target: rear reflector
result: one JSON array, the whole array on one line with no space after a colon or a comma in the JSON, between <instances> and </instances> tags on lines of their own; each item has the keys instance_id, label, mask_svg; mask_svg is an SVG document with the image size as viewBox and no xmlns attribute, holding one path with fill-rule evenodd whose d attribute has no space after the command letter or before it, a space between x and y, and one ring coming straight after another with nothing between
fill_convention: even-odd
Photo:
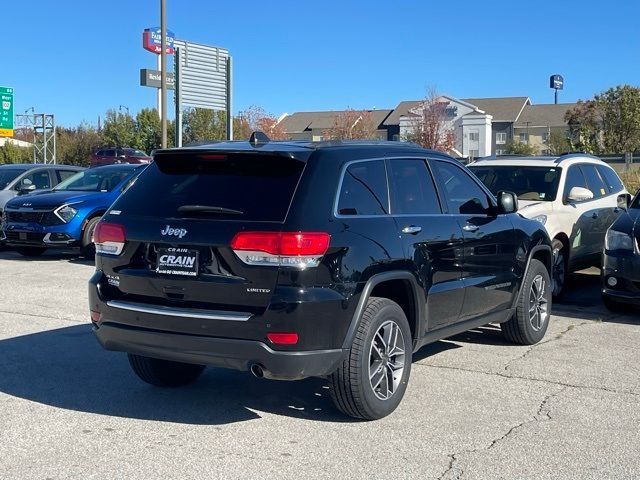
<instances>
[{"instance_id":1,"label":"rear reflector","mask_svg":"<svg viewBox=\"0 0 640 480\"><path fill-rule=\"evenodd\" d=\"M281 345L292 345L297 344L298 340L298 333L267 333L267 337L271 343Z\"/></svg>"},{"instance_id":2,"label":"rear reflector","mask_svg":"<svg viewBox=\"0 0 640 480\"><path fill-rule=\"evenodd\" d=\"M117 224L100 221L96 226L94 232L94 242L97 253L115 255L119 255L123 250L126 238L126 234L124 226Z\"/></svg>"},{"instance_id":3,"label":"rear reflector","mask_svg":"<svg viewBox=\"0 0 640 480\"><path fill-rule=\"evenodd\" d=\"M329 247L330 235L324 232L239 232L231 242L231 247L241 260L247 264L258 265L294 266L301 268L316 266Z\"/></svg>"},{"instance_id":4,"label":"rear reflector","mask_svg":"<svg viewBox=\"0 0 640 480\"><path fill-rule=\"evenodd\" d=\"M101 316L100 312L94 311L92 310L90 311L91 321L95 323L99 322Z\"/></svg>"}]
</instances>

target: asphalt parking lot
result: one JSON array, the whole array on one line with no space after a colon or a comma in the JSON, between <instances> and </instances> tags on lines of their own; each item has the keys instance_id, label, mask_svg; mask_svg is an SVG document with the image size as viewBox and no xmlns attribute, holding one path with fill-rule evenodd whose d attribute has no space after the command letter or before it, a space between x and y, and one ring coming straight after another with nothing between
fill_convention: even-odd
<instances>
[{"instance_id":1,"label":"asphalt parking lot","mask_svg":"<svg viewBox=\"0 0 640 480\"><path fill-rule=\"evenodd\" d=\"M94 267L72 255L52 253L31 261L7 250L0 253L0 479L123 478L441 478L445 479L548 478L640 478L640 316L636 313L621 315L606 311L599 298L597 269L575 274L564 302L554 306L552 323L544 341L533 348L504 344L497 329L488 326L424 348L415 357L409 389L396 413L378 422L357 422L341 416L334 409L322 379L288 383L254 379L249 374L211 369L192 387L163 391L140 382L130 371L124 354L104 352L93 338L88 320L86 282Z\"/></svg>"}]
</instances>

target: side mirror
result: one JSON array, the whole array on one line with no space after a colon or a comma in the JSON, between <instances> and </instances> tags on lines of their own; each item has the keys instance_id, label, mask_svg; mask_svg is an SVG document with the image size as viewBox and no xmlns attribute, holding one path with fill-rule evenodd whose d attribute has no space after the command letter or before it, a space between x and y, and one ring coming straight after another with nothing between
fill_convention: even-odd
<instances>
[{"instance_id":1,"label":"side mirror","mask_svg":"<svg viewBox=\"0 0 640 480\"><path fill-rule=\"evenodd\" d=\"M23 194L32 191L36 190L36 185L35 185L31 183L26 183L22 182L19 187L19 192Z\"/></svg>"},{"instance_id":2,"label":"side mirror","mask_svg":"<svg viewBox=\"0 0 640 480\"><path fill-rule=\"evenodd\" d=\"M499 191L497 197L498 205L498 209L500 213L505 214L513 213L517 212L518 208L518 201L516 193L505 191Z\"/></svg>"},{"instance_id":3,"label":"side mirror","mask_svg":"<svg viewBox=\"0 0 640 480\"><path fill-rule=\"evenodd\" d=\"M573 202L579 202L593 199L594 195L589 189L582 187L572 187L566 199Z\"/></svg>"},{"instance_id":4,"label":"side mirror","mask_svg":"<svg viewBox=\"0 0 640 480\"><path fill-rule=\"evenodd\" d=\"M617 207L625 211L627 211L630 204L632 198L630 194L626 193L627 194L621 194L617 196Z\"/></svg>"}]
</instances>

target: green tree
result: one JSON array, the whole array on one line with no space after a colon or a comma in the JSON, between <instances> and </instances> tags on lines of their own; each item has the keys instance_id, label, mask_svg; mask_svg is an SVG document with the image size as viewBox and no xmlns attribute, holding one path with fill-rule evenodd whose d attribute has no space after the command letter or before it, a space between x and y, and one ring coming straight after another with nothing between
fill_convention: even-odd
<instances>
[{"instance_id":1,"label":"green tree","mask_svg":"<svg viewBox=\"0 0 640 480\"><path fill-rule=\"evenodd\" d=\"M595 101L599 115L602 129L603 144L607 153L619 153L632 152L640 150L640 88L624 85L615 87L595 96Z\"/></svg>"},{"instance_id":2,"label":"green tree","mask_svg":"<svg viewBox=\"0 0 640 480\"><path fill-rule=\"evenodd\" d=\"M161 147L162 134L161 129L161 124L157 109L153 108L144 108L136 114L136 137L135 144L131 145L149 154L153 150ZM168 134L168 137L172 139L174 135ZM171 129L168 126L168 131Z\"/></svg>"},{"instance_id":3,"label":"green tree","mask_svg":"<svg viewBox=\"0 0 640 480\"><path fill-rule=\"evenodd\" d=\"M536 146L516 140L508 140L506 144L506 149L507 153L511 154L520 155L535 155L539 154L538 148Z\"/></svg>"},{"instance_id":4,"label":"green tree","mask_svg":"<svg viewBox=\"0 0 640 480\"><path fill-rule=\"evenodd\" d=\"M565 121L569 124L571 150L584 151L590 153L599 153L601 149L600 141L601 131L596 102L592 100L583 101L579 100L576 105L565 113Z\"/></svg>"},{"instance_id":5,"label":"green tree","mask_svg":"<svg viewBox=\"0 0 640 480\"><path fill-rule=\"evenodd\" d=\"M131 147L136 144L137 136L137 126L132 116L128 113L119 112L113 109L107 111L102 132L103 139L105 145L117 147Z\"/></svg>"},{"instance_id":6,"label":"green tree","mask_svg":"<svg viewBox=\"0 0 640 480\"><path fill-rule=\"evenodd\" d=\"M570 139L568 137L566 132L561 130L551 130L551 131L548 143L549 151L552 155L559 155L563 153L568 152L572 150Z\"/></svg>"},{"instance_id":7,"label":"green tree","mask_svg":"<svg viewBox=\"0 0 640 480\"><path fill-rule=\"evenodd\" d=\"M103 144L103 139L99 132L94 127L82 122L79 126L72 128L58 127L56 130L56 150L57 162L63 164L89 166L89 157L92 152Z\"/></svg>"},{"instance_id":8,"label":"green tree","mask_svg":"<svg viewBox=\"0 0 640 480\"><path fill-rule=\"evenodd\" d=\"M28 147L19 147L7 141L4 145L0 146L0 164L19 163L29 163L33 162L33 149Z\"/></svg>"},{"instance_id":9,"label":"green tree","mask_svg":"<svg viewBox=\"0 0 640 480\"><path fill-rule=\"evenodd\" d=\"M186 111L183 115L183 142L185 145L190 143L197 142L222 140L226 138L226 113L223 111L216 111L208 109L198 108L193 108Z\"/></svg>"}]
</instances>

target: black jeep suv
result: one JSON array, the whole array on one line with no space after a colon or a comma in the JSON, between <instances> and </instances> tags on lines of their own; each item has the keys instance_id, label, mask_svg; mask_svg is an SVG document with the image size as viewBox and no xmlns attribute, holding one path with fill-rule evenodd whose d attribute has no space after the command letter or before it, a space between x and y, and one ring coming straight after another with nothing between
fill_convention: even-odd
<instances>
[{"instance_id":1,"label":"black jeep suv","mask_svg":"<svg viewBox=\"0 0 640 480\"><path fill-rule=\"evenodd\" d=\"M96 269L89 286L91 317L98 340L106 349L128 352L132 369L143 381L160 386L177 386L193 382L207 365L249 371L258 377L293 380L313 376L328 377L335 406L349 416L375 420L393 412L403 397L409 377L413 352L426 344L487 323L500 323L507 339L529 345L542 340L550 318L551 243L541 223L518 216L516 196L502 191L497 199L463 166L446 155L404 143L316 143L260 141L258 136L253 142L236 142L158 151L150 165L108 211L95 229Z\"/></svg>"}]
</instances>

